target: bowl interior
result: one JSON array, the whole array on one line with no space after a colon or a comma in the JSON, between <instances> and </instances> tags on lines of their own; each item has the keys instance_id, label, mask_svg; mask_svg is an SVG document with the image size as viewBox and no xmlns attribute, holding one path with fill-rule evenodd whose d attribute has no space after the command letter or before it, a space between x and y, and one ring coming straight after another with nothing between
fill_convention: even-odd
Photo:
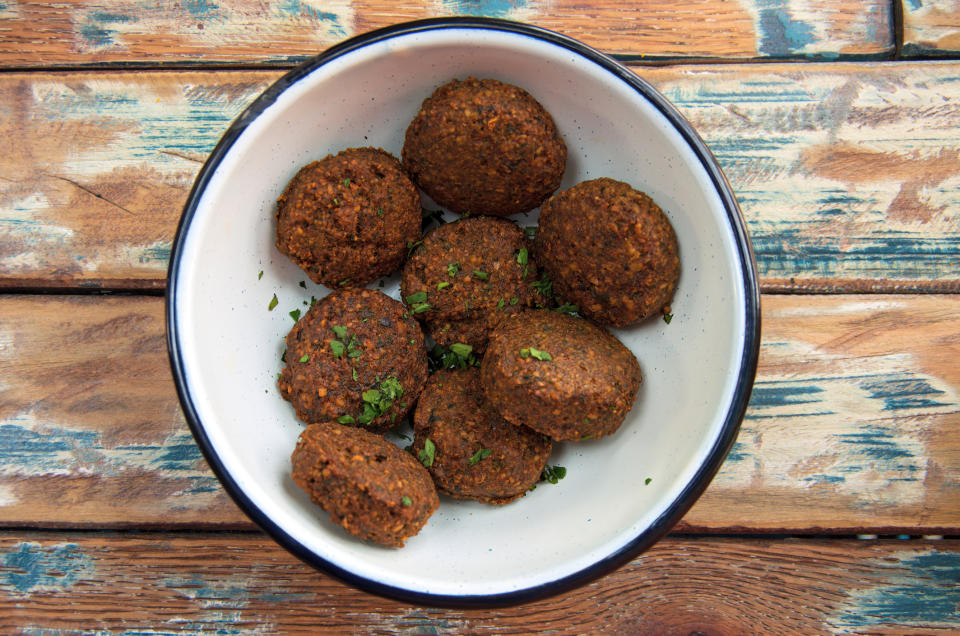
<instances>
[{"instance_id":1,"label":"bowl interior","mask_svg":"<svg viewBox=\"0 0 960 636\"><path fill-rule=\"evenodd\" d=\"M407 33L374 41L331 60L299 78L249 122L213 171L185 227L176 271L171 274L174 341L183 364L182 392L188 396L212 452L250 502L307 551L365 581L419 594L485 596L540 587L582 571L622 550L676 505L722 433L740 375L746 324L742 255L722 201L701 162L674 126L656 107L607 68L561 46L528 35L491 29L450 28ZM291 481L289 457L302 426L276 388L284 336L294 323L287 313L328 292L311 281L274 248L274 202L301 165L351 146L379 146L399 157L406 127L432 89L452 78L493 77L525 88L551 112L568 146L569 158L562 189L600 175L621 179L650 194L671 219L679 239L682 270L670 325L657 318L615 334L636 353L645 375L637 402L618 434L597 442L558 445L550 462L567 467L567 476L556 485L542 484L518 501L499 508L441 497L441 506L425 528L402 549L386 549L356 541L331 522ZM398 276L385 280L381 290L399 299ZM536 213L514 217L520 225L535 225ZM279 303L272 311L267 308L275 293Z\"/></svg>"}]
</instances>

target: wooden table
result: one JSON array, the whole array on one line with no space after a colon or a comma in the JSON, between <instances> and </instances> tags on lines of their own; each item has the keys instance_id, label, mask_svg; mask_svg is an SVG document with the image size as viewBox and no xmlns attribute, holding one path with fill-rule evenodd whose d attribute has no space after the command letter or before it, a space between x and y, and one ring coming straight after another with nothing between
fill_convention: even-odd
<instances>
[{"instance_id":1,"label":"wooden table","mask_svg":"<svg viewBox=\"0 0 960 636\"><path fill-rule=\"evenodd\" d=\"M522 632L673 634L960 633L960 0L708 0L301 0L59 1L0 1L0 560L0 633L269 633L286 631L403 633ZM617 56L666 94L701 132L730 178L749 224L763 286L763 341L759 374L739 440L709 490L669 537L624 568L575 592L512 609L459 611L410 606L358 592L304 565L264 537L229 500L203 461L183 419L167 366L162 297L171 242L185 196L200 165L230 121L286 69L350 35L407 19L454 14L505 16L555 29Z\"/></svg>"}]
</instances>

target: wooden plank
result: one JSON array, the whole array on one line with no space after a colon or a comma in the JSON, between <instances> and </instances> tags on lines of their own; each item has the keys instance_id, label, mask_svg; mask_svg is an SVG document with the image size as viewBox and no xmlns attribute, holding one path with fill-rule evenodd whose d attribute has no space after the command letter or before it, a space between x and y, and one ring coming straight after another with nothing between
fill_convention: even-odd
<instances>
[{"instance_id":1,"label":"wooden plank","mask_svg":"<svg viewBox=\"0 0 960 636\"><path fill-rule=\"evenodd\" d=\"M334 2L303 0L267 3L248 0L226 2L132 3L127 0L71 0L56 2L21 0L0 5L4 28L0 46L0 65L7 67L39 67L108 64L294 64L354 35L408 20L457 15L489 16L527 22L570 35L609 53L656 58L848 58L885 57L893 51L892 0L854 0L849 2L744 0L735 4L718 0L609 0L587 3L575 0L341 0Z\"/></svg>"},{"instance_id":2,"label":"wooden plank","mask_svg":"<svg viewBox=\"0 0 960 636\"><path fill-rule=\"evenodd\" d=\"M960 468L960 296L773 296L763 297L764 338L756 387L738 442L710 488L677 528L685 532L898 533L960 534L960 508L956 494ZM15 526L100 527L205 526L251 527L210 474L182 419L169 374L163 338L162 299L149 297L19 296L0 296L0 454L0 524ZM263 289L265 307L274 290Z\"/></svg>"},{"instance_id":3,"label":"wooden plank","mask_svg":"<svg viewBox=\"0 0 960 636\"><path fill-rule=\"evenodd\" d=\"M576 590L549 599L506 609L447 609L420 607L377 597L351 589L301 563L260 534L99 534L6 532L0 535L0 629L5 633L61 633L79 628L100 634L188 632L192 633L255 634L308 630L312 633L502 634L506 633L717 634L955 634L960 627L960 541L759 540L703 538L667 539L616 572Z\"/></svg>"},{"instance_id":4,"label":"wooden plank","mask_svg":"<svg viewBox=\"0 0 960 636\"><path fill-rule=\"evenodd\" d=\"M955 57L960 54L960 0L898 0L902 6L903 20L903 37L902 56L906 58L917 57Z\"/></svg>"},{"instance_id":5,"label":"wooden plank","mask_svg":"<svg viewBox=\"0 0 960 636\"><path fill-rule=\"evenodd\" d=\"M956 63L828 65L806 64L637 68L638 72L662 90L697 127L730 178L747 218L765 291L960 291L960 110L960 64ZM278 76L276 72L219 72L21 74L0 76L0 288L49 287L162 288L173 234L182 205L197 170L231 120Z\"/></svg>"}]
</instances>

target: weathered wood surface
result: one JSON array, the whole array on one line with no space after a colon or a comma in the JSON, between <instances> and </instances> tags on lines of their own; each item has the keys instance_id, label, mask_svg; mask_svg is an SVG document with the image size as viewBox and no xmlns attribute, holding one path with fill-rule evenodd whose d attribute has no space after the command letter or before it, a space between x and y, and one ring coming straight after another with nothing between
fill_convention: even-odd
<instances>
[{"instance_id":1,"label":"weathered wood surface","mask_svg":"<svg viewBox=\"0 0 960 636\"><path fill-rule=\"evenodd\" d=\"M418 607L373 596L347 587L301 563L261 534L100 534L7 532L0 535L0 630L4 633L142 633L176 632L234 634L267 634L297 631L320 633L515 634L519 633L688 635L795 634L956 634L960 626L960 541L919 541L667 539L616 572L572 592L512 609L445 609Z\"/></svg>"},{"instance_id":2,"label":"weathered wood surface","mask_svg":"<svg viewBox=\"0 0 960 636\"><path fill-rule=\"evenodd\" d=\"M960 0L897 0L902 4L903 20L903 40L902 53L903 57L960 57Z\"/></svg>"},{"instance_id":3,"label":"weathered wood surface","mask_svg":"<svg viewBox=\"0 0 960 636\"><path fill-rule=\"evenodd\" d=\"M712 485L677 529L688 532L905 533L960 534L960 296L773 296L763 297L764 337L757 383L738 442ZM170 377L163 338L163 299L147 297L35 296L0 296L0 524L9 526L110 527L251 527L208 470L183 420ZM265 306L274 290L263 289Z\"/></svg>"},{"instance_id":4,"label":"weathered wood surface","mask_svg":"<svg viewBox=\"0 0 960 636\"><path fill-rule=\"evenodd\" d=\"M754 244L764 289L783 291L960 291L960 63L797 64L637 68L638 72L662 90L695 125L719 160L740 199ZM0 75L0 288L85 286L140 289L163 287L172 236L187 192L199 167L231 120L280 74L276 72L47 73Z\"/></svg>"},{"instance_id":5,"label":"weathered wood surface","mask_svg":"<svg viewBox=\"0 0 960 636\"><path fill-rule=\"evenodd\" d=\"M19 0L0 3L3 32L0 41L0 67L66 66L104 64L293 64L354 35L407 20L457 15L497 17L526 22L567 34L609 53L648 58L883 58L893 52L892 0L852 0L848 2L743 0L735 3L718 0L608 0L586 3L573 0L384 0L290 0L268 3L250 0L131 3L126 0L70 0L58 2Z\"/></svg>"}]
</instances>

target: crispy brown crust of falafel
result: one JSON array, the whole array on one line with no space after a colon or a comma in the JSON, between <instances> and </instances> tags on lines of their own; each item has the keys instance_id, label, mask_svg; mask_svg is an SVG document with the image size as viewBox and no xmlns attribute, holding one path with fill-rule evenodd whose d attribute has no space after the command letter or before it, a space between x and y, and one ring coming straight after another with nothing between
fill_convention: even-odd
<instances>
[{"instance_id":1,"label":"crispy brown crust of falafel","mask_svg":"<svg viewBox=\"0 0 960 636\"><path fill-rule=\"evenodd\" d=\"M497 505L505 504L522 496L538 481L552 450L552 442L543 435L524 426L517 426L505 420L486 400L480 381L479 369L472 367L461 370L440 370L429 378L414 415L415 438L413 448L415 454L424 448L425 440L430 439L435 447L434 461L428 468L439 490L456 498L470 499Z\"/></svg>"},{"instance_id":2,"label":"crispy brown crust of falafel","mask_svg":"<svg viewBox=\"0 0 960 636\"><path fill-rule=\"evenodd\" d=\"M406 539L418 533L439 505L439 500L430 474L410 455L380 436L367 431L330 422L309 425L301 434L291 458L293 481L310 496L311 501L330 513L330 519L354 536L391 547L402 547Z\"/></svg>"},{"instance_id":3,"label":"crispy brown crust of falafel","mask_svg":"<svg viewBox=\"0 0 960 636\"><path fill-rule=\"evenodd\" d=\"M420 239L421 211L419 194L396 158L380 148L351 148L306 165L294 176L277 202L276 212L277 248L305 271L313 281L334 289L341 287L361 287L381 276L390 274L401 266L406 256L408 244Z\"/></svg>"},{"instance_id":4,"label":"crispy brown crust of falafel","mask_svg":"<svg viewBox=\"0 0 960 636\"><path fill-rule=\"evenodd\" d=\"M538 262L551 276L555 295L578 306L581 314L604 325L623 326L639 322L657 313L670 304L678 283L680 268L676 235L667 217L650 197L625 183L607 177L581 183L548 199L542 206L535 243Z\"/></svg>"},{"instance_id":5,"label":"crispy brown crust of falafel","mask_svg":"<svg viewBox=\"0 0 960 636\"><path fill-rule=\"evenodd\" d=\"M401 281L402 295L417 319L425 323L429 332L440 343L448 346L454 342L470 344L478 354L484 350L489 333L501 319L535 305L541 299L531 284L537 280L538 270L530 254L532 246L522 229L511 221L490 217L472 217L442 225L429 232L404 266ZM422 298L426 306L410 301L411 297ZM521 250L525 250L526 260L521 257ZM463 337L471 341L452 339Z\"/></svg>"},{"instance_id":6,"label":"crispy brown crust of falafel","mask_svg":"<svg viewBox=\"0 0 960 636\"><path fill-rule=\"evenodd\" d=\"M536 207L559 186L566 164L566 147L551 116L529 93L518 87L491 79L469 78L463 81L453 80L439 87L423 103L421 109L407 129L402 154L403 165L416 183L439 204L461 214L506 216L528 211Z\"/></svg>"},{"instance_id":7,"label":"crispy brown crust of falafel","mask_svg":"<svg viewBox=\"0 0 960 636\"><path fill-rule=\"evenodd\" d=\"M286 337L286 365L281 372L278 384L282 396L291 402L299 419L308 424L352 416L356 425L375 431L382 431L390 428L410 411L426 380L428 372L423 331L402 304L377 290L353 289L333 292L316 303L294 326ZM366 423L361 420L365 408L364 391L378 389L390 378L395 379L403 391L383 413ZM334 327L346 329L346 337L339 337ZM332 341L339 341L344 346L340 354Z\"/></svg>"},{"instance_id":8,"label":"crispy brown crust of falafel","mask_svg":"<svg viewBox=\"0 0 960 636\"><path fill-rule=\"evenodd\" d=\"M481 382L488 400L504 418L515 424L527 425L557 441L578 441L603 437L617 431L636 398L641 380L640 365L630 350L605 329L583 319L547 310L531 310L504 320L491 337L487 351L481 363ZM550 359L538 359L532 349L548 354Z\"/></svg>"}]
</instances>

